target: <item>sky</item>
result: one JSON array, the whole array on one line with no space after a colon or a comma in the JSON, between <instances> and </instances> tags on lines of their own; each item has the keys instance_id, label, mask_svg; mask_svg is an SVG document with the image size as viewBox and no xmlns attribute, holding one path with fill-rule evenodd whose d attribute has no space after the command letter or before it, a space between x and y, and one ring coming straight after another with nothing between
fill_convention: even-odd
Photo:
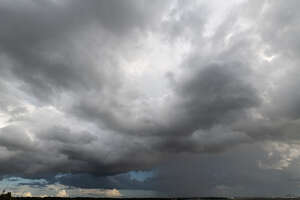
<instances>
[{"instance_id":1,"label":"sky","mask_svg":"<svg viewBox=\"0 0 300 200\"><path fill-rule=\"evenodd\" d=\"M299 53L300 49L300 0L230 0L226 1L212 0L148 0L0 0L0 189L10 191L16 196L69 196L120 197L171 196L274 196L300 195L300 89Z\"/></svg>"}]
</instances>

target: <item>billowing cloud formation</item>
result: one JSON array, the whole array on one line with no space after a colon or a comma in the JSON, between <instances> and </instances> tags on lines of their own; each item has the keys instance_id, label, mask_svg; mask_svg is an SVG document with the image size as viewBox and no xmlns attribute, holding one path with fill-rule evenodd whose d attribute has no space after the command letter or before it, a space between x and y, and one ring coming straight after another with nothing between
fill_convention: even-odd
<instances>
[{"instance_id":1,"label":"billowing cloud formation","mask_svg":"<svg viewBox=\"0 0 300 200\"><path fill-rule=\"evenodd\" d=\"M229 1L220 6L218 1L191 2L175 1L119 1L111 0L14 2L3 0L0 4L0 62L0 177L14 176L45 179L47 183L37 184L41 187L58 182L65 185L81 188L86 187L94 193L95 188L108 188L111 196L120 195L116 189L143 189L161 191L167 194L266 195L276 191L279 195L296 191L291 185L291 175L296 177L300 175L295 168L300 155L298 150L299 140L299 93L296 87L300 84L298 65L298 22L297 1ZM129 171L157 170L156 174L143 181L131 179ZM276 185L281 176L288 187L278 190ZM68 195L64 187L56 192L61 196ZM182 179L182 186L174 192L177 181ZM231 162L226 163L221 174L219 167L227 160ZM196 184L202 184L203 190L191 186ZM225 173L234 173L233 177L227 177ZM267 182L269 188L260 188ZM203 176L208 182L199 181ZM250 165L245 166L241 161Z\"/></svg>"}]
</instances>

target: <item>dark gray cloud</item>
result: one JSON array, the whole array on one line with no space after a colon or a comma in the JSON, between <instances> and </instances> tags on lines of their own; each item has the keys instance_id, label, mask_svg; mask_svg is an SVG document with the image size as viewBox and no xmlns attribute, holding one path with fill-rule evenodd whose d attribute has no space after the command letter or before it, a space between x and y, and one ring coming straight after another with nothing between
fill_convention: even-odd
<instances>
[{"instance_id":1,"label":"dark gray cloud","mask_svg":"<svg viewBox=\"0 0 300 200\"><path fill-rule=\"evenodd\" d=\"M149 120L143 123L125 123L126 119L118 119L118 115L114 115L114 112L110 112L106 109L103 109L99 102L94 103L88 100L81 102L75 108L74 113L88 120L105 121L109 128L121 132L126 132L130 134L171 135L189 135L199 128L207 129L214 125L224 122L224 123L232 121L238 115L250 108L259 104L259 99L254 88L246 81L249 71L243 65L238 63L214 64L209 65L199 70L201 63L194 60L186 63L193 74L185 80L181 81L173 86L175 89L175 101L169 103L171 104L167 111L171 115L163 121ZM129 108L124 108L112 101L110 110L116 109L120 110L124 109L124 114L130 113ZM123 124L119 120L125 121Z\"/></svg>"},{"instance_id":2,"label":"dark gray cloud","mask_svg":"<svg viewBox=\"0 0 300 200\"><path fill-rule=\"evenodd\" d=\"M36 150L34 149L29 137L16 127L11 126L9 127L5 127L1 129L1 146L5 147L7 150L24 151L32 151Z\"/></svg>"},{"instance_id":3,"label":"dark gray cloud","mask_svg":"<svg viewBox=\"0 0 300 200\"><path fill-rule=\"evenodd\" d=\"M298 194L298 190L296 185L288 180L291 177L296 175L294 174L279 170L269 169L261 169L257 164L261 160L266 160L268 156L266 152L263 153L261 145L253 144L231 148L232 150L218 154L186 155L182 155L170 161L158 170L159 174L152 180L152 183L157 190L176 196L199 196L197 195L207 196L278 196L289 194ZM282 182L286 182L286 185L282 186ZM197 168L197 173L195 173L195 168ZM180 181L173 181L175 180L182 180Z\"/></svg>"},{"instance_id":4,"label":"dark gray cloud","mask_svg":"<svg viewBox=\"0 0 300 200\"><path fill-rule=\"evenodd\" d=\"M300 155L298 150L299 110L299 93L297 89L299 82L298 57L298 23L297 1L275 1L229 2L217 7L216 2L150 1L117 1L113 0L13 2L4 0L0 2L0 116L0 177L15 176L47 179L47 184L58 182L69 186L94 188L147 189L177 195L257 195L281 194L297 191L290 181L292 176L299 177L296 168ZM142 182L132 179L127 171L157 169L156 175ZM280 180L286 183L286 187L278 188ZM199 183L203 187L198 190Z\"/></svg>"},{"instance_id":5,"label":"dark gray cloud","mask_svg":"<svg viewBox=\"0 0 300 200\"><path fill-rule=\"evenodd\" d=\"M10 71L16 76L25 82L24 89L29 91L39 98L45 100L61 92L65 89L70 89L74 90L83 89L98 89L104 87L107 83L106 79L118 79L117 72L113 70L117 67L113 57L105 58L107 51L105 48L112 48L121 41L115 37L122 38L126 36L135 29L140 29L149 28L143 26L148 25L150 29L156 20L151 15L159 17L160 11L165 5L154 2L150 6L142 1L138 3L133 2L101 1L88 1L84 3L80 1L49 2L44 1L27 3L23 2L19 4L4 1L1 5L1 21L5 25L1 27L0 45L1 53L13 62L2 70L6 70L10 67ZM90 60L95 56L100 60L106 59L100 65L109 65L110 71L97 69L94 63ZM91 53L91 49L96 48L100 54L96 55ZM81 41L86 34L90 37ZM112 43L107 44L106 40L110 40ZM100 38L96 40L96 36Z\"/></svg>"}]
</instances>

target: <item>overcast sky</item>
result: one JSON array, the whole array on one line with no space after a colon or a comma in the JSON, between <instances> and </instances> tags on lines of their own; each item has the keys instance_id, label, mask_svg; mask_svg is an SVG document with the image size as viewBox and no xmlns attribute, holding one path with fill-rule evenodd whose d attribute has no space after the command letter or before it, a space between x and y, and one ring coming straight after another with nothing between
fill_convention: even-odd
<instances>
[{"instance_id":1,"label":"overcast sky","mask_svg":"<svg viewBox=\"0 0 300 200\"><path fill-rule=\"evenodd\" d=\"M300 195L300 56L300 1L226 0L171 1L151 0L0 0L0 187L20 196L158 196L162 195L197 196L273 196Z\"/></svg>"}]
</instances>

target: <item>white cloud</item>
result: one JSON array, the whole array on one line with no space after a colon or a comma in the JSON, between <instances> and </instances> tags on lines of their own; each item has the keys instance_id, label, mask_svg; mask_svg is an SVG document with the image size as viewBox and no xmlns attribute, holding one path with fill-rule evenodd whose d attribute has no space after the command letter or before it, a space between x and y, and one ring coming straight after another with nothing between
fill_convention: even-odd
<instances>
[{"instance_id":1,"label":"white cloud","mask_svg":"<svg viewBox=\"0 0 300 200\"><path fill-rule=\"evenodd\" d=\"M272 169L283 170L289 167L296 159L300 157L300 145L296 144L289 144L282 142L266 142L263 147L268 153L268 157L264 160L259 160L258 163L259 167L263 168L264 169Z\"/></svg>"},{"instance_id":2,"label":"white cloud","mask_svg":"<svg viewBox=\"0 0 300 200\"><path fill-rule=\"evenodd\" d=\"M115 189L86 189L80 188L82 189L76 189L72 191L73 194L77 193L81 196L87 196L110 197L120 197L122 196L119 190Z\"/></svg>"},{"instance_id":3,"label":"white cloud","mask_svg":"<svg viewBox=\"0 0 300 200\"><path fill-rule=\"evenodd\" d=\"M22 196L25 197L32 197L32 196L31 192L25 192L25 194L24 192Z\"/></svg>"},{"instance_id":4,"label":"white cloud","mask_svg":"<svg viewBox=\"0 0 300 200\"><path fill-rule=\"evenodd\" d=\"M121 194L117 189L114 189L110 190L105 190L105 196L110 197L120 197L121 195Z\"/></svg>"},{"instance_id":5,"label":"white cloud","mask_svg":"<svg viewBox=\"0 0 300 200\"><path fill-rule=\"evenodd\" d=\"M68 192L67 194L66 190L59 190L57 194L56 193L56 197L68 197Z\"/></svg>"}]
</instances>

